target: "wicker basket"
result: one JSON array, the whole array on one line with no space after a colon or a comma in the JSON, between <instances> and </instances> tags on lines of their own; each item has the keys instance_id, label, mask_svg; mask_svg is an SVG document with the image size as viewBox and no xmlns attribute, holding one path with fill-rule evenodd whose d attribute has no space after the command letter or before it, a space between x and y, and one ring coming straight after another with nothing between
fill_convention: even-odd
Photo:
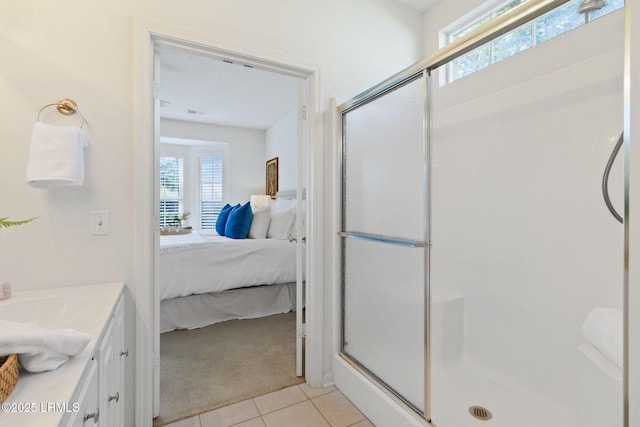
<instances>
[{"instance_id":1,"label":"wicker basket","mask_svg":"<svg viewBox=\"0 0 640 427\"><path fill-rule=\"evenodd\" d=\"M2 402L11 394L18 380L18 360L17 355L13 354L5 357L0 357L0 402Z\"/></svg>"}]
</instances>

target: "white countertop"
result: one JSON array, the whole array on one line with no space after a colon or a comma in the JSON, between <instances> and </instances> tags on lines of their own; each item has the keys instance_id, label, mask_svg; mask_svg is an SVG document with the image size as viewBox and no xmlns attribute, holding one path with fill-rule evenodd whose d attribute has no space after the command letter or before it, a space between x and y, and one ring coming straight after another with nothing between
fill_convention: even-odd
<instances>
[{"instance_id":1,"label":"white countertop","mask_svg":"<svg viewBox=\"0 0 640 427\"><path fill-rule=\"evenodd\" d=\"M18 291L8 300L0 301L0 319L34 323L47 328L71 328L86 332L92 337L85 349L54 371L38 373L30 373L21 369L19 378L14 390L2 404L0 411L0 425L5 426L35 427L58 426L63 419L66 411L73 411L72 397L107 323L124 288L124 283L118 282L101 284L31 291ZM24 313L16 313L23 304L30 309ZM38 300L43 300L46 310L37 305Z\"/></svg>"}]
</instances>

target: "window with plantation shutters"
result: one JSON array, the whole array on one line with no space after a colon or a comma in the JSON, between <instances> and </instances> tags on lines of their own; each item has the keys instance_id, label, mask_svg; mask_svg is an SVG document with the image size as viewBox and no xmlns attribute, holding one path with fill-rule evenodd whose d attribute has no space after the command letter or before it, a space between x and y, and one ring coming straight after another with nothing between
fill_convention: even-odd
<instances>
[{"instance_id":1,"label":"window with plantation shutters","mask_svg":"<svg viewBox=\"0 0 640 427\"><path fill-rule=\"evenodd\" d=\"M201 230L214 230L217 218L222 208L223 190L222 174L223 164L222 153L207 154L200 157L200 226Z\"/></svg>"},{"instance_id":2,"label":"window with plantation shutters","mask_svg":"<svg viewBox=\"0 0 640 427\"><path fill-rule=\"evenodd\" d=\"M171 225L176 221L176 217L180 216L183 212L184 179L183 160L182 156L164 156L160 158L160 167L159 171L160 175L160 227Z\"/></svg>"}]
</instances>

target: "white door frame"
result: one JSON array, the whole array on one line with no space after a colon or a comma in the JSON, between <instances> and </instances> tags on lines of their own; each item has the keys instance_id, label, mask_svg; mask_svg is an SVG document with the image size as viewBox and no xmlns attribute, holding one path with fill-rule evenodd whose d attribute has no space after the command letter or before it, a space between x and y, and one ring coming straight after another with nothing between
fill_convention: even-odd
<instances>
[{"instance_id":1,"label":"white door frame","mask_svg":"<svg viewBox=\"0 0 640 427\"><path fill-rule=\"evenodd\" d=\"M136 104L136 179L136 202L135 265L136 347L135 426L151 426L153 416L153 369L159 366L159 354L154 352L153 339L158 332L153 289L154 265L154 249L158 239L155 200L155 157L153 91L154 45L159 42L213 52L297 77L306 81L308 93L307 120L307 135L308 147L306 160L308 175L307 204L306 305L307 309L306 330L306 381L312 386L323 386L323 280L322 203L323 191L322 172L323 168L321 70L319 65L301 61L215 39L199 34L137 19L136 28L137 97Z\"/></svg>"}]
</instances>

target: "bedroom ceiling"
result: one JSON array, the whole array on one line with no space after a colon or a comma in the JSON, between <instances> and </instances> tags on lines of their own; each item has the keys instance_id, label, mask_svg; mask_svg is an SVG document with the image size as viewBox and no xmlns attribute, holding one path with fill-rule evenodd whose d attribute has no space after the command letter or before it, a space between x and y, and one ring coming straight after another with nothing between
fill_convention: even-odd
<instances>
[{"instance_id":1,"label":"bedroom ceiling","mask_svg":"<svg viewBox=\"0 0 640 427\"><path fill-rule=\"evenodd\" d=\"M243 64L226 62L226 59L165 46L161 46L158 50L160 57L160 117L165 118L253 129L265 129L297 107L297 83L299 79L282 74L249 67Z\"/></svg>"}]
</instances>

